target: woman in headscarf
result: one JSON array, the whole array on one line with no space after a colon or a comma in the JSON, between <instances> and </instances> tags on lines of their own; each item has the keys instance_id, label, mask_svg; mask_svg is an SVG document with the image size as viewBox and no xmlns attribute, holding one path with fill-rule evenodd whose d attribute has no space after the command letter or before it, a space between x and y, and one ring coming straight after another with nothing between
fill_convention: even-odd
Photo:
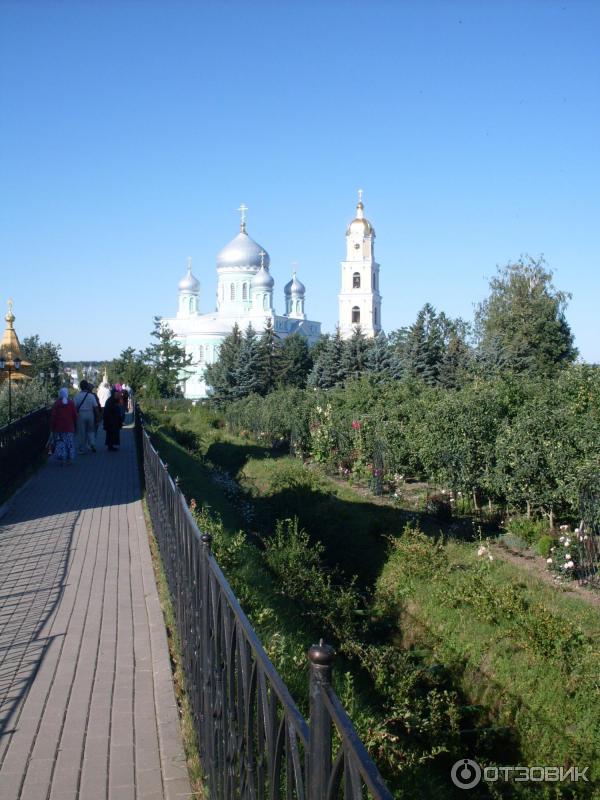
<instances>
[{"instance_id":1,"label":"woman in headscarf","mask_svg":"<svg viewBox=\"0 0 600 800\"><path fill-rule=\"evenodd\" d=\"M113 387L111 394L104 407L103 418L103 426L106 433L106 438L105 442L108 450L111 451L118 449L120 442L120 429L123 423L123 419L117 390Z\"/></svg>"},{"instance_id":2,"label":"woman in headscarf","mask_svg":"<svg viewBox=\"0 0 600 800\"><path fill-rule=\"evenodd\" d=\"M105 372L102 382L99 386L97 396L102 409L110 396L111 390L110 385L107 379L106 373Z\"/></svg>"},{"instance_id":3,"label":"woman in headscarf","mask_svg":"<svg viewBox=\"0 0 600 800\"><path fill-rule=\"evenodd\" d=\"M50 423L55 445L54 454L62 467L64 463L71 464L75 458L75 440L74 436L77 417L77 412L74 404L68 395L68 389L60 388L58 397L51 410Z\"/></svg>"}]
</instances>

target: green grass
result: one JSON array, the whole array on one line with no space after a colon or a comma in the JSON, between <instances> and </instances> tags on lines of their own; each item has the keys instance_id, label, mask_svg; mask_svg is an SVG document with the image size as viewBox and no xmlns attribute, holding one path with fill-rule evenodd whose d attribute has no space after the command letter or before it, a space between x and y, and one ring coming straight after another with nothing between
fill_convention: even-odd
<instances>
[{"instance_id":1,"label":"green grass","mask_svg":"<svg viewBox=\"0 0 600 800\"><path fill-rule=\"evenodd\" d=\"M515 751L525 763L590 765L597 778L600 774L600 688L597 680L600 664L600 619L594 608L543 583L513 565L499 560L490 562L477 556L476 546L451 541L441 548L439 564L429 565L420 572L405 546L393 551L378 583L379 595L388 606L396 604L399 645L404 648L426 648L434 660L449 670L470 702L485 709L491 725L510 730ZM478 597L464 592L473 574L479 577L476 585L493 598L510 591L511 603L502 603L495 612Z\"/></svg>"}]
</instances>

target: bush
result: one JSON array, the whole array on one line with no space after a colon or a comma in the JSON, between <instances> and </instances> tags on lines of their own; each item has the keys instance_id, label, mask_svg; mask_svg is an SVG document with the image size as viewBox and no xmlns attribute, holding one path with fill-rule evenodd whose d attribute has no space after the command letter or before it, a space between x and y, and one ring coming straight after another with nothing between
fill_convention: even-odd
<instances>
[{"instance_id":1,"label":"bush","mask_svg":"<svg viewBox=\"0 0 600 800\"><path fill-rule=\"evenodd\" d=\"M548 536L549 532L548 524L545 520L522 516L518 516L509 518L506 523L506 531L511 534L518 537L529 545L535 545L543 536Z\"/></svg>"},{"instance_id":2,"label":"bush","mask_svg":"<svg viewBox=\"0 0 600 800\"><path fill-rule=\"evenodd\" d=\"M537 551L540 556L547 558L550 556L551 549L555 543L555 539L549 535L544 535L540 537L537 543Z\"/></svg>"}]
</instances>

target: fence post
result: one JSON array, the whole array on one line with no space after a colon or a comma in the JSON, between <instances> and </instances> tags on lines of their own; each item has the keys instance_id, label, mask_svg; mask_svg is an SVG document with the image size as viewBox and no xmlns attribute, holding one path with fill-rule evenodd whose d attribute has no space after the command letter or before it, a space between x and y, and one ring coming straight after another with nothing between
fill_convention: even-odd
<instances>
[{"instance_id":1,"label":"fence post","mask_svg":"<svg viewBox=\"0 0 600 800\"><path fill-rule=\"evenodd\" d=\"M331 769L332 747L332 722L323 701L322 687L331 684L332 665L335 652L333 648L322 641L317 645L312 645L308 653L310 662L309 693L310 736L309 741L307 786L308 790L308 800L325 800Z\"/></svg>"},{"instance_id":2,"label":"fence post","mask_svg":"<svg viewBox=\"0 0 600 800\"><path fill-rule=\"evenodd\" d=\"M201 734L200 749L205 770L211 778L212 759L213 755L212 748L213 729L212 710L212 661L210 653L210 630L211 626L210 613L210 596L209 559L211 552L212 535L203 532L200 538L202 543L200 550L200 583L199 587L200 607L199 611L200 623L200 657L201 681L200 696L201 718L200 730Z\"/></svg>"}]
</instances>

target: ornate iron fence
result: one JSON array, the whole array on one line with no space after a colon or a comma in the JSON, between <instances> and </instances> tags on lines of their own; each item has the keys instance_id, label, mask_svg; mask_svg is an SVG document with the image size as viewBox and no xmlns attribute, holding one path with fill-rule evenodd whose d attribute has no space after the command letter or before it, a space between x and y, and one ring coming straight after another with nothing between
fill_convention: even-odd
<instances>
[{"instance_id":1,"label":"ornate iron fence","mask_svg":"<svg viewBox=\"0 0 600 800\"><path fill-rule=\"evenodd\" d=\"M392 800L390 793L331 686L333 649L322 642L309 648L309 723L305 720L266 653L211 552L211 537L198 529L185 500L142 427L139 411L136 426L143 462L148 506L173 600L186 676L210 798L217 800L244 798L251 800L358 800L368 794L377 800ZM340 743L334 756L332 743Z\"/></svg>"},{"instance_id":2,"label":"ornate iron fence","mask_svg":"<svg viewBox=\"0 0 600 800\"><path fill-rule=\"evenodd\" d=\"M49 411L45 408L41 408L0 428L0 491L9 487L30 467L43 452L49 433Z\"/></svg>"}]
</instances>

